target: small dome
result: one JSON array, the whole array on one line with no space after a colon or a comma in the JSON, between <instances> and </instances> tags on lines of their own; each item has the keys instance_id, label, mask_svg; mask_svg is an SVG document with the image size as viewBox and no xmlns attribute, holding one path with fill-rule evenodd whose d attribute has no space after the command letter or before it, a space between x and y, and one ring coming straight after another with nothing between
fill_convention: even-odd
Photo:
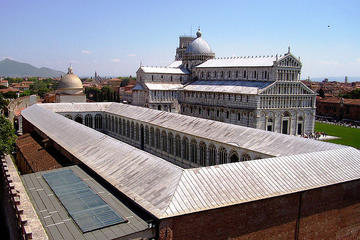
<instances>
[{"instance_id":1,"label":"small dome","mask_svg":"<svg viewBox=\"0 0 360 240\"><path fill-rule=\"evenodd\" d=\"M70 94L78 94L82 93L83 89L83 86L81 81L77 75L73 74L72 69L70 66L68 69L68 73L62 77L60 81L59 82L57 90L59 93Z\"/></svg>"},{"instance_id":2,"label":"small dome","mask_svg":"<svg viewBox=\"0 0 360 240\"><path fill-rule=\"evenodd\" d=\"M201 37L202 35L202 34L199 29L196 34L197 36L197 38L190 43L187 48L185 53L189 54L193 54L197 55L202 54L213 54L213 53L208 43Z\"/></svg>"}]
</instances>

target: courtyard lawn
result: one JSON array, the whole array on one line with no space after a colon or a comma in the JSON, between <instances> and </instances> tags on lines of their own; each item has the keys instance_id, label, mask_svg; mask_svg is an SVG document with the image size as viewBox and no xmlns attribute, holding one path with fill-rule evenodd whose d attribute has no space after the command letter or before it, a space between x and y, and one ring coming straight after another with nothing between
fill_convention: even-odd
<instances>
[{"instance_id":1,"label":"courtyard lawn","mask_svg":"<svg viewBox=\"0 0 360 240\"><path fill-rule=\"evenodd\" d=\"M339 139L330 140L326 140L329 142L351 146L360 149L360 129L358 128L353 128L335 125L323 123L316 122L315 125L315 131L318 132L325 132L327 135L339 137Z\"/></svg>"}]
</instances>

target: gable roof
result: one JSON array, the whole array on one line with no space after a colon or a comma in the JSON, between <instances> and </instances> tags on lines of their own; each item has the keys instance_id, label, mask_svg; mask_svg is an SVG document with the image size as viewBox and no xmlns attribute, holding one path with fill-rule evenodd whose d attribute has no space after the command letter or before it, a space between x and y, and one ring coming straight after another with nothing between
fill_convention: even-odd
<instances>
[{"instance_id":1,"label":"gable roof","mask_svg":"<svg viewBox=\"0 0 360 240\"><path fill-rule=\"evenodd\" d=\"M215 68L238 67L271 67L275 65L275 63L277 63L289 57L293 57L300 65L302 63L294 56L290 53L288 53L283 55L277 56L278 55L266 56L261 56L249 57L251 56L245 57L247 56L241 57L235 57L217 58L208 60L201 64L195 67L198 68Z\"/></svg>"},{"instance_id":2,"label":"gable roof","mask_svg":"<svg viewBox=\"0 0 360 240\"><path fill-rule=\"evenodd\" d=\"M217 121L162 111L120 103L103 103L100 105L104 112L137 120L149 124L193 136L208 140L227 144L272 156L280 156L310 152L329 150L344 147L340 145L324 142L271 132L258 129L229 124ZM95 106L91 107L92 103L50 103L37 105L55 112L81 112L94 111ZM68 111L64 111L67 107Z\"/></svg>"},{"instance_id":3,"label":"gable roof","mask_svg":"<svg viewBox=\"0 0 360 240\"><path fill-rule=\"evenodd\" d=\"M352 147L323 143L329 147L298 154L257 160L190 169L183 169L160 158L124 143L53 112L57 104L43 104L41 105L33 105L22 112L24 118L111 184L121 192L159 219L206 210L263 199L358 179L360 178L360 152ZM308 141L316 145L314 141L299 138L299 142L279 142L279 147L283 144L290 149L294 143L297 148ZM280 134L273 133L263 138L263 142L273 141L271 138L281 141L279 135L287 140L291 139ZM213 126L212 131L223 125L220 131L226 130L225 123L215 126L213 121L207 121L208 125ZM159 123L167 119L162 117L161 111L147 118L160 119ZM113 108L120 107L120 104L110 104L105 111L114 112ZM177 121L181 129L185 129L185 125L189 123L183 118L185 122ZM136 107L140 112L138 118L146 117L146 112L141 112L141 107ZM130 109L123 108L118 111L127 111ZM194 124L187 127L194 130ZM198 119L191 117L196 124ZM206 132L209 136L209 132L203 129L198 130ZM259 132L264 135L264 131ZM258 144L253 142L248 144Z\"/></svg>"},{"instance_id":4,"label":"gable roof","mask_svg":"<svg viewBox=\"0 0 360 240\"><path fill-rule=\"evenodd\" d=\"M244 94L258 94L259 90L268 86L274 82L270 81L248 81L238 80L234 81L226 80L200 80L191 83L184 87L184 91L188 91L211 92L231 93Z\"/></svg>"},{"instance_id":5,"label":"gable roof","mask_svg":"<svg viewBox=\"0 0 360 240\"><path fill-rule=\"evenodd\" d=\"M160 73L167 74L181 74L183 75L190 74L190 72L188 70L180 68L174 67L155 67L141 66L139 70L141 69L144 73L152 73L156 74L157 73L162 74Z\"/></svg>"}]
</instances>

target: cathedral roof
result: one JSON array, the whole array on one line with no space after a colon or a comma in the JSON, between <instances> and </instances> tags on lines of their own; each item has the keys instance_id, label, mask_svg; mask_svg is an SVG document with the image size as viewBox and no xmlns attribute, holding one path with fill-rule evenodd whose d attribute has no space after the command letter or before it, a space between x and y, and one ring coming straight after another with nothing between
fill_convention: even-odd
<instances>
[{"instance_id":1,"label":"cathedral roof","mask_svg":"<svg viewBox=\"0 0 360 240\"><path fill-rule=\"evenodd\" d=\"M200 29L197 33L197 38L190 43L187 48L185 53L188 54L200 55L205 54L214 54L211 49L208 43L201 37L202 35L200 31Z\"/></svg>"},{"instance_id":2,"label":"cathedral roof","mask_svg":"<svg viewBox=\"0 0 360 240\"><path fill-rule=\"evenodd\" d=\"M167 67L173 67L178 68L182 65L182 61L180 60L176 60L178 61L175 61L168 65Z\"/></svg>"},{"instance_id":3,"label":"cathedral roof","mask_svg":"<svg viewBox=\"0 0 360 240\"><path fill-rule=\"evenodd\" d=\"M207 61L197 66L197 68L224 67L246 67L269 66L273 66L274 64L277 60L276 56L269 56L265 57L237 57L219 58L207 60Z\"/></svg>"},{"instance_id":4,"label":"cathedral roof","mask_svg":"<svg viewBox=\"0 0 360 240\"><path fill-rule=\"evenodd\" d=\"M188 70L176 67L155 67L141 66L140 69L144 71L146 73L152 73L175 74L190 74Z\"/></svg>"},{"instance_id":5,"label":"cathedral roof","mask_svg":"<svg viewBox=\"0 0 360 240\"><path fill-rule=\"evenodd\" d=\"M251 94L258 94L258 90L266 87L272 84L272 81L244 81L238 80L234 81L226 80L220 81L222 80L206 80L202 81L201 80L191 83L183 88L185 91L189 91L212 92L230 93Z\"/></svg>"},{"instance_id":6,"label":"cathedral roof","mask_svg":"<svg viewBox=\"0 0 360 240\"><path fill-rule=\"evenodd\" d=\"M182 84L170 83L144 83L149 90L175 90L180 89L184 86Z\"/></svg>"}]
</instances>

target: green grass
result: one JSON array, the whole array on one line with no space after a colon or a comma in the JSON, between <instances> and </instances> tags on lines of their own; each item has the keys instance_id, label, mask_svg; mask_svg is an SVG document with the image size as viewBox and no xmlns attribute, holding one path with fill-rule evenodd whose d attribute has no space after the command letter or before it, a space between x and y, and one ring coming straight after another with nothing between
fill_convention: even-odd
<instances>
[{"instance_id":1,"label":"green grass","mask_svg":"<svg viewBox=\"0 0 360 240\"><path fill-rule=\"evenodd\" d=\"M341 126L323 123L316 122L315 125L315 131L318 132L325 132L327 135L339 137L339 139L329 140L326 141L330 142L345 145L351 146L359 149L360 147L360 129Z\"/></svg>"}]
</instances>

